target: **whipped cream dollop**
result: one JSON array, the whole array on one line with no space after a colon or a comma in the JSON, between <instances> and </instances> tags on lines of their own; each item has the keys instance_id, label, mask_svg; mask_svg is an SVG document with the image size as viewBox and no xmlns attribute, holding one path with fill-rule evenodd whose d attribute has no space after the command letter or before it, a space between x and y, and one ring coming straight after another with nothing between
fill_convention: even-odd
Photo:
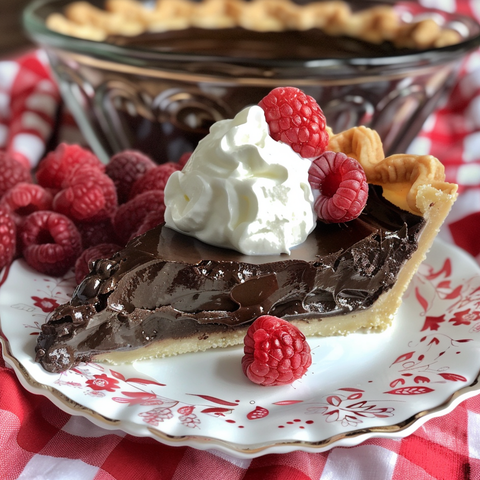
<instances>
[{"instance_id":1,"label":"whipped cream dollop","mask_svg":"<svg viewBox=\"0 0 480 480\"><path fill-rule=\"evenodd\" d=\"M263 255L289 253L292 247L304 242L315 226L316 216L313 210L313 195L308 179L308 171L312 161L301 157L288 146L271 138L263 109L258 106L251 106L238 113L233 119L218 121L212 126L208 135L200 142L182 171L175 172L170 176L165 189L165 222L168 227L212 245L234 249L246 255Z\"/></svg>"}]
</instances>

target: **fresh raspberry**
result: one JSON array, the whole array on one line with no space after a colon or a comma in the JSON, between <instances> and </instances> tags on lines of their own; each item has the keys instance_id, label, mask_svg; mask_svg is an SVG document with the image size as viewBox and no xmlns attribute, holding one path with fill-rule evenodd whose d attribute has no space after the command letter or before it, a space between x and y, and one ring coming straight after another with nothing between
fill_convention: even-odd
<instances>
[{"instance_id":1,"label":"fresh raspberry","mask_svg":"<svg viewBox=\"0 0 480 480\"><path fill-rule=\"evenodd\" d=\"M1 206L0 209L0 270L9 265L13 260L16 250L16 225L7 207Z\"/></svg>"},{"instance_id":2,"label":"fresh raspberry","mask_svg":"<svg viewBox=\"0 0 480 480\"><path fill-rule=\"evenodd\" d=\"M61 143L54 151L49 152L46 156L40 163L36 174L37 182L45 188L51 189L55 192L65 187L64 183L67 177L71 177L75 170L79 167L89 166L102 172L105 170L105 166L100 161L93 153L77 145L69 145L65 143Z\"/></svg>"},{"instance_id":3,"label":"fresh raspberry","mask_svg":"<svg viewBox=\"0 0 480 480\"><path fill-rule=\"evenodd\" d=\"M180 166L176 163L169 162L157 166L149 170L133 184L130 194L130 199L134 198L138 195L147 191L159 190L163 192L168 179L172 173L179 170Z\"/></svg>"},{"instance_id":4,"label":"fresh raspberry","mask_svg":"<svg viewBox=\"0 0 480 480\"><path fill-rule=\"evenodd\" d=\"M99 221L112 216L117 207L117 198L115 186L113 182L107 175L92 167L87 166L75 169L75 173L69 176L64 180L63 187L55 196L53 200L53 209L58 212L63 214L70 218L76 222L90 222Z\"/></svg>"},{"instance_id":5,"label":"fresh raspberry","mask_svg":"<svg viewBox=\"0 0 480 480\"><path fill-rule=\"evenodd\" d=\"M304 375L312 362L310 347L301 331L291 323L277 317L267 315L257 318L249 328L244 339L244 355L242 359L242 367L245 374L252 382L266 386L290 384Z\"/></svg>"},{"instance_id":6,"label":"fresh raspberry","mask_svg":"<svg viewBox=\"0 0 480 480\"><path fill-rule=\"evenodd\" d=\"M126 150L113 156L107 165L105 172L113 181L117 190L118 200L119 204L125 203L129 197L130 191L135 181L145 174L146 171L157 165L147 156L137 151L131 150Z\"/></svg>"},{"instance_id":7,"label":"fresh raspberry","mask_svg":"<svg viewBox=\"0 0 480 480\"><path fill-rule=\"evenodd\" d=\"M114 230L112 222L112 218L107 218L103 220L94 222L78 222L76 225L81 235L83 248L87 249L94 246L105 243L120 243Z\"/></svg>"},{"instance_id":8,"label":"fresh raspberry","mask_svg":"<svg viewBox=\"0 0 480 480\"><path fill-rule=\"evenodd\" d=\"M149 213L157 211L162 213L165 211L164 194L161 190L152 190L140 194L118 208L113 218L113 224L116 234L124 245L141 226Z\"/></svg>"},{"instance_id":9,"label":"fresh raspberry","mask_svg":"<svg viewBox=\"0 0 480 480\"><path fill-rule=\"evenodd\" d=\"M1 200L0 204L4 205L10 209L13 218L16 224L20 225L26 216L35 211L46 210L50 210L52 206L52 195L42 187L35 184L22 182L17 184L7 191Z\"/></svg>"},{"instance_id":10,"label":"fresh raspberry","mask_svg":"<svg viewBox=\"0 0 480 480\"><path fill-rule=\"evenodd\" d=\"M365 173L362 166L358 161L339 152L326 152L313 161L309 171L309 179L315 199L314 207L319 219L327 223L340 223L349 221L358 217L365 206L368 196L368 185Z\"/></svg>"},{"instance_id":11,"label":"fresh raspberry","mask_svg":"<svg viewBox=\"0 0 480 480\"><path fill-rule=\"evenodd\" d=\"M182 154L177 163L180 169L184 169L183 168L186 164L190 158L193 152L184 152L186 153Z\"/></svg>"},{"instance_id":12,"label":"fresh raspberry","mask_svg":"<svg viewBox=\"0 0 480 480\"><path fill-rule=\"evenodd\" d=\"M18 152L13 151L9 152L13 159L17 161L18 162L30 172L31 166L29 159L23 154L19 152Z\"/></svg>"},{"instance_id":13,"label":"fresh raspberry","mask_svg":"<svg viewBox=\"0 0 480 480\"><path fill-rule=\"evenodd\" d=\"M90 271L94 261L103 258L108 258L122 248L118 245L108 243L104 243L85 249L75 262L75 279L78 285L83 280Z\"/></svg>"},{"instance_id":14,"label":"fresh raspberry","mask_svg":"<svg viewBox=\"0 0 480 480\"><path fill-rule=\"evenodd\" d=\"M141 235L145 233L149 230L154 228L164 222L164 216L165 208L157 208L146 215L143 221L136 231L131 235L130 240Z\"/></svg>"},{"instance_id":15,"label":"fresh raspberry","mask_svg":"<svg viewBox=\"0 0 480 480\"><path fill-rule=\"evenodd\" d=\"M295 87L279 87L274 89L258 103L263 108L266 120L269 126L270 134L273 139L290 145L293 150L305 158L312 158L321 154L328 144L329 138L326 128L326 120L322 110L314 99Z\"/></svg>"},{"instance_id":16,"label":"fresh raspberry","mask_svg":"<svg viewBox=\"0 0 480 480\"><path fill-rule=\"evenodd\" d=\"M60 276L66 273L74 264L82 250L81 237L74 223L64 215L50 211L41 211L33 213L26 217L20 232L21 247L23 256L28 264L39 272L54 276Z\"/></svg>"},{"instance_id":17,"label":"fresh raspberry","mask_svg":"<svg viewBox=\"0 0 480 480\"><path fill-rule=\"evenodd\" d=\"M32 177L30 171L6 152L0 150L0 198L10 189L17 184L22 182L27 183L32 183Z\"/></svg>"}]
</instances>

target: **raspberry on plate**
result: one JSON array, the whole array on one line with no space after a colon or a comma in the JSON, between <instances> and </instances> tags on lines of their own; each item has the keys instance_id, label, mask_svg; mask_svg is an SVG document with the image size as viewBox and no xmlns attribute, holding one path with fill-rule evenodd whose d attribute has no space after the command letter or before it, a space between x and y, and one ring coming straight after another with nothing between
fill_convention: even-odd
<instances>
[{"instance_id":1,"label":"raspberry on plate","mask_svg":"<svg viewBox=\"0 0 480 480\"><path fill-rule=\"evenodd\" d=\"M85 249L75 262L75 279L78 285L82 281L91 270L92 262L104 258L109 258L113 254L121 249L119 245L111 243L104 243Z\"/></svg>"},{"instance_id":2,"label":"raspberry on plate","mask_svg":"<svg viewBox=\"0 0 480 480\"><path fill-rule=\"evenodd\" d=\"M0 206L0 270L9 265L12 261L16 251L16 225L7 207Z\"/></svg>"},{"instance_id":3,"label":"raspberry on plate","mask_svg":"<svg viewBox=\"0 0 480 480\"><path fill-rule=\"evenodd\" d=\"M130 199L134 198L138 195L147 191L159 190L163 192L168 179L172 173L181 169L178 163L169 162L157 166L149 170L133 184L130 194Z\"/></svg>"},{"instance_id":4,"label":"raspberry on plate","mask_svg":"<svg viewBox=\"0 0 480 480\"><path fill-rule=\"evenodd\" d=\"M264 386L287 385L302 377L310 366L312 362L310 347L304 335L296 326L280 318L268 315L264 315L256 319L249 328L244 339L244 355L242 359L242 367L245 374L252 382Z\"/></svg>"},{"instance_id":5,"label":"raspberry on plate","mask_svg":"<svg viewBox=\"0 0 480 480\"><path fill-rule=\"evenodd\" d=\"M16 224L19 225L27 215L35 211L47 210L51 210L52 204L52 194L39 185L31 183L22 182L17 184L6 192L2 198L0 204L8 207Z\"/></svg>"},{"instance_id":6,"label":"raspberry on plate","mask_svg":"<svg viewBox=\"0 0 480 480\"><path fill-rule=\"evenodd\" d=\"M66 178L63 184L63 189L56 194L53 200L53 209L58 212L63 214L70 218L76 222L90 222L103 220L112 216L117 207L117 196L115 186L112 180L104 173L94 168L87 166L83 166L76 169L74 174Z\"/></svg>"},{"instance_id":7,"label":"raspberry on plate","mask_svg":"<svg viewBox=\"0 0 480 480\"><path fill-rule=\"evenodd\" d=\"M3 151L0 151L0 198L11 188L19 183L32 183L32 177L29 169L24 166L7 153Z\"/></svg>"},{"instance_id":8,"label":"raspberry on plate","mask_svg":"<svg viewBox=\"0 0 480 480\"><path fill-rule=\"evenodd\" d=\"M312 162L309 172L309 181L315 198L314 207L319 219L327 223L338 223L347 222L358 217L364 208L368 198L368 185L364 169L358 161L339 152L325 152Z\"/></svg>"},{"instance_id":9,"label":"raspberry on plate","mask_svg":"<svg viewBox=\"0 0 480 480\"><path fill-rule=\"evenodd\" d=\"M81 235L83 248L86 249L104 243L119 243L118 238L113 227L112 218L109 217L103 220L88 222L77 222L76 225Z\"/></svg>"},{"instance_id":10,"label":"raspberry on plate","mask_svg":"<svg viewBox=\"0 0 480 480\"><path fill-rule=\"evenodd\" d=\"M77 145L70 145L62 142L54 151L49 152L46 156L40 163L36 173L37 182L45 188L51 189L55 192L65 187L64 183L67 178L72 176L77 168L82 167L89 166L101 172L105 171L105 165L91 152Z\"/></svg>"},{"instance_id":11,"label":"raspberry on plate","mask_svg":"<svg viewBox=\"0 0 480 480\"><path fill-rule=\"evenodd\" d=\"M145 217L143 221L134 233L131 235L130 240L136 237L145 233L149 230L159 225L164 222L164 216L165 208L158 208L148 213Z\"/></svg>"},{"instance_id":12,"label":"raspberry on plate","mask_svg":"<svg viewBox=\"0 0 480 480\"><path fill-rule=\"evenodd\" d=\"M125 203L129 197L131 189L136 180L143 176L147 170L155 167L156 165L149 157L137 151L131 150L125 150L114 155L107 164L105 172L113 181L117 190L118 200L119 204Z\"/></svg>"},{"instance_id":13,"label":"raspberry on plate","mask_svg":"<svg viewBox=\"0 0 480 480\"><path fill-rule=\"evenodd\" d=\"M138 195L124 204L119 206L113 218L113 223L114 229L119 238L124 244L132 238L140 228L150 213L155 212L163 218L163 214L165 210L164 197L164 192L156 189L151 191L147 191Z\"/></svg>"},{"instance_id":14,"label":"raspberry on plate","mask_svg":"<svg viewBox=\"0 0 480 480\"><path fill-rule=\"evenodd\" d=\"M274 89L259 102L259 106L264 110L266 120L269 126L270 134L273 139L290 145L293 150L305 158L313 158L323 153L329 141L329 137L326 127L326 120L322 110L315 100L296 87L279 87Z\"/></svg>"},{"instance_id":15,"label":"raspberry on plate","mask_svg":"<svg viewBox=\"0 0 480 480\"><path fill-rule=\"evenodd\" d=\"M64 215L50 211L38 211L27 216L20 232L21 249L24 258L31 267L42 273L54 276L60 276L66 273L74 264L82 250L80 234L72 221Z\"/></svg>"}]
</instances>

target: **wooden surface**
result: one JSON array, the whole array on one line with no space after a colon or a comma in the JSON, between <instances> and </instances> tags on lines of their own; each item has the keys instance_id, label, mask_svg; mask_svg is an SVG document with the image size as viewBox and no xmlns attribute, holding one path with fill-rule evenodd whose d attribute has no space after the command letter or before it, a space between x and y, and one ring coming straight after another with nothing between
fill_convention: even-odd
<instances>
[{"instance_id":1,"label":"wooden surface","mask_svg":"<svg viewBox=\"0 0 480 480\"><path fill-rule=\"evenodd\" d=\"M21 14L24 7L28 4L30 0L0 0L0 56L4 57L16 53L28 48L31 44L23 30L21 22Z\"/></svg>"}]
</instances>

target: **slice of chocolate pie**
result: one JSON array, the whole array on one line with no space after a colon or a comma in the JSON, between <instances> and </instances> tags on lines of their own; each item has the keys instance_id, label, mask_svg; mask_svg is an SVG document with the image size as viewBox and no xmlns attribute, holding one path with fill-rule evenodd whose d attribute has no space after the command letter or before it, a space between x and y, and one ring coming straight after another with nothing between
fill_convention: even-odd
<instances>
[{"instance_id":1,"label":"slice of chocolate pie","mask_svg":"<svg viewBox=\"0 0 480 480\"><path fill-rule=\"evenodd\" d=\"M119 363L241 344L249 325L260 315L270 314L292 321L307 335L344 335L359 331L381 331L390 326L409 282L424 258L455 199L457 186L445 182L443 165L432 156L396 155L385 158L377 133L361 126L329 137L328 151L344 153L358 161L364 169L369 185L369 193L366 205L359 217L347 223L317 223L305 230L306 240L290 248L290 253L248 254L205 243L191 232L183 233L163 224L132 241L112 258L96 261L91 272L76 289L70 302L59 307L42 327L36 348L36 359L49 372L63 371L83 361L104 361ZM262 182L272 180L272 172L285 175L277 163L271 171L255 156ZM235 127L233 137L222 136L224 145L245 135ZM201 199L208 197L207 186L190 190ZM191 219L198 231L201 218L200 209ZM220 238L221 233L214 224L211 239ZM236 214L234 210L237 225L243 225L244 215ZM222 165L213 160L210 166L221 173ZM249 198L241 185L239 199ZM188 162L185 170L191 174L196 170ZM219 200L218 204L232 203L231 197ZM301 208L294 206L290 215L296 216ZM233 217L217 225L233 224ZM176 188L186 188L177 177ZM278 222L283 222L281 214L275 214ZM209 187L215 184L213 177Z\"/></svg>"}]
</instances>

